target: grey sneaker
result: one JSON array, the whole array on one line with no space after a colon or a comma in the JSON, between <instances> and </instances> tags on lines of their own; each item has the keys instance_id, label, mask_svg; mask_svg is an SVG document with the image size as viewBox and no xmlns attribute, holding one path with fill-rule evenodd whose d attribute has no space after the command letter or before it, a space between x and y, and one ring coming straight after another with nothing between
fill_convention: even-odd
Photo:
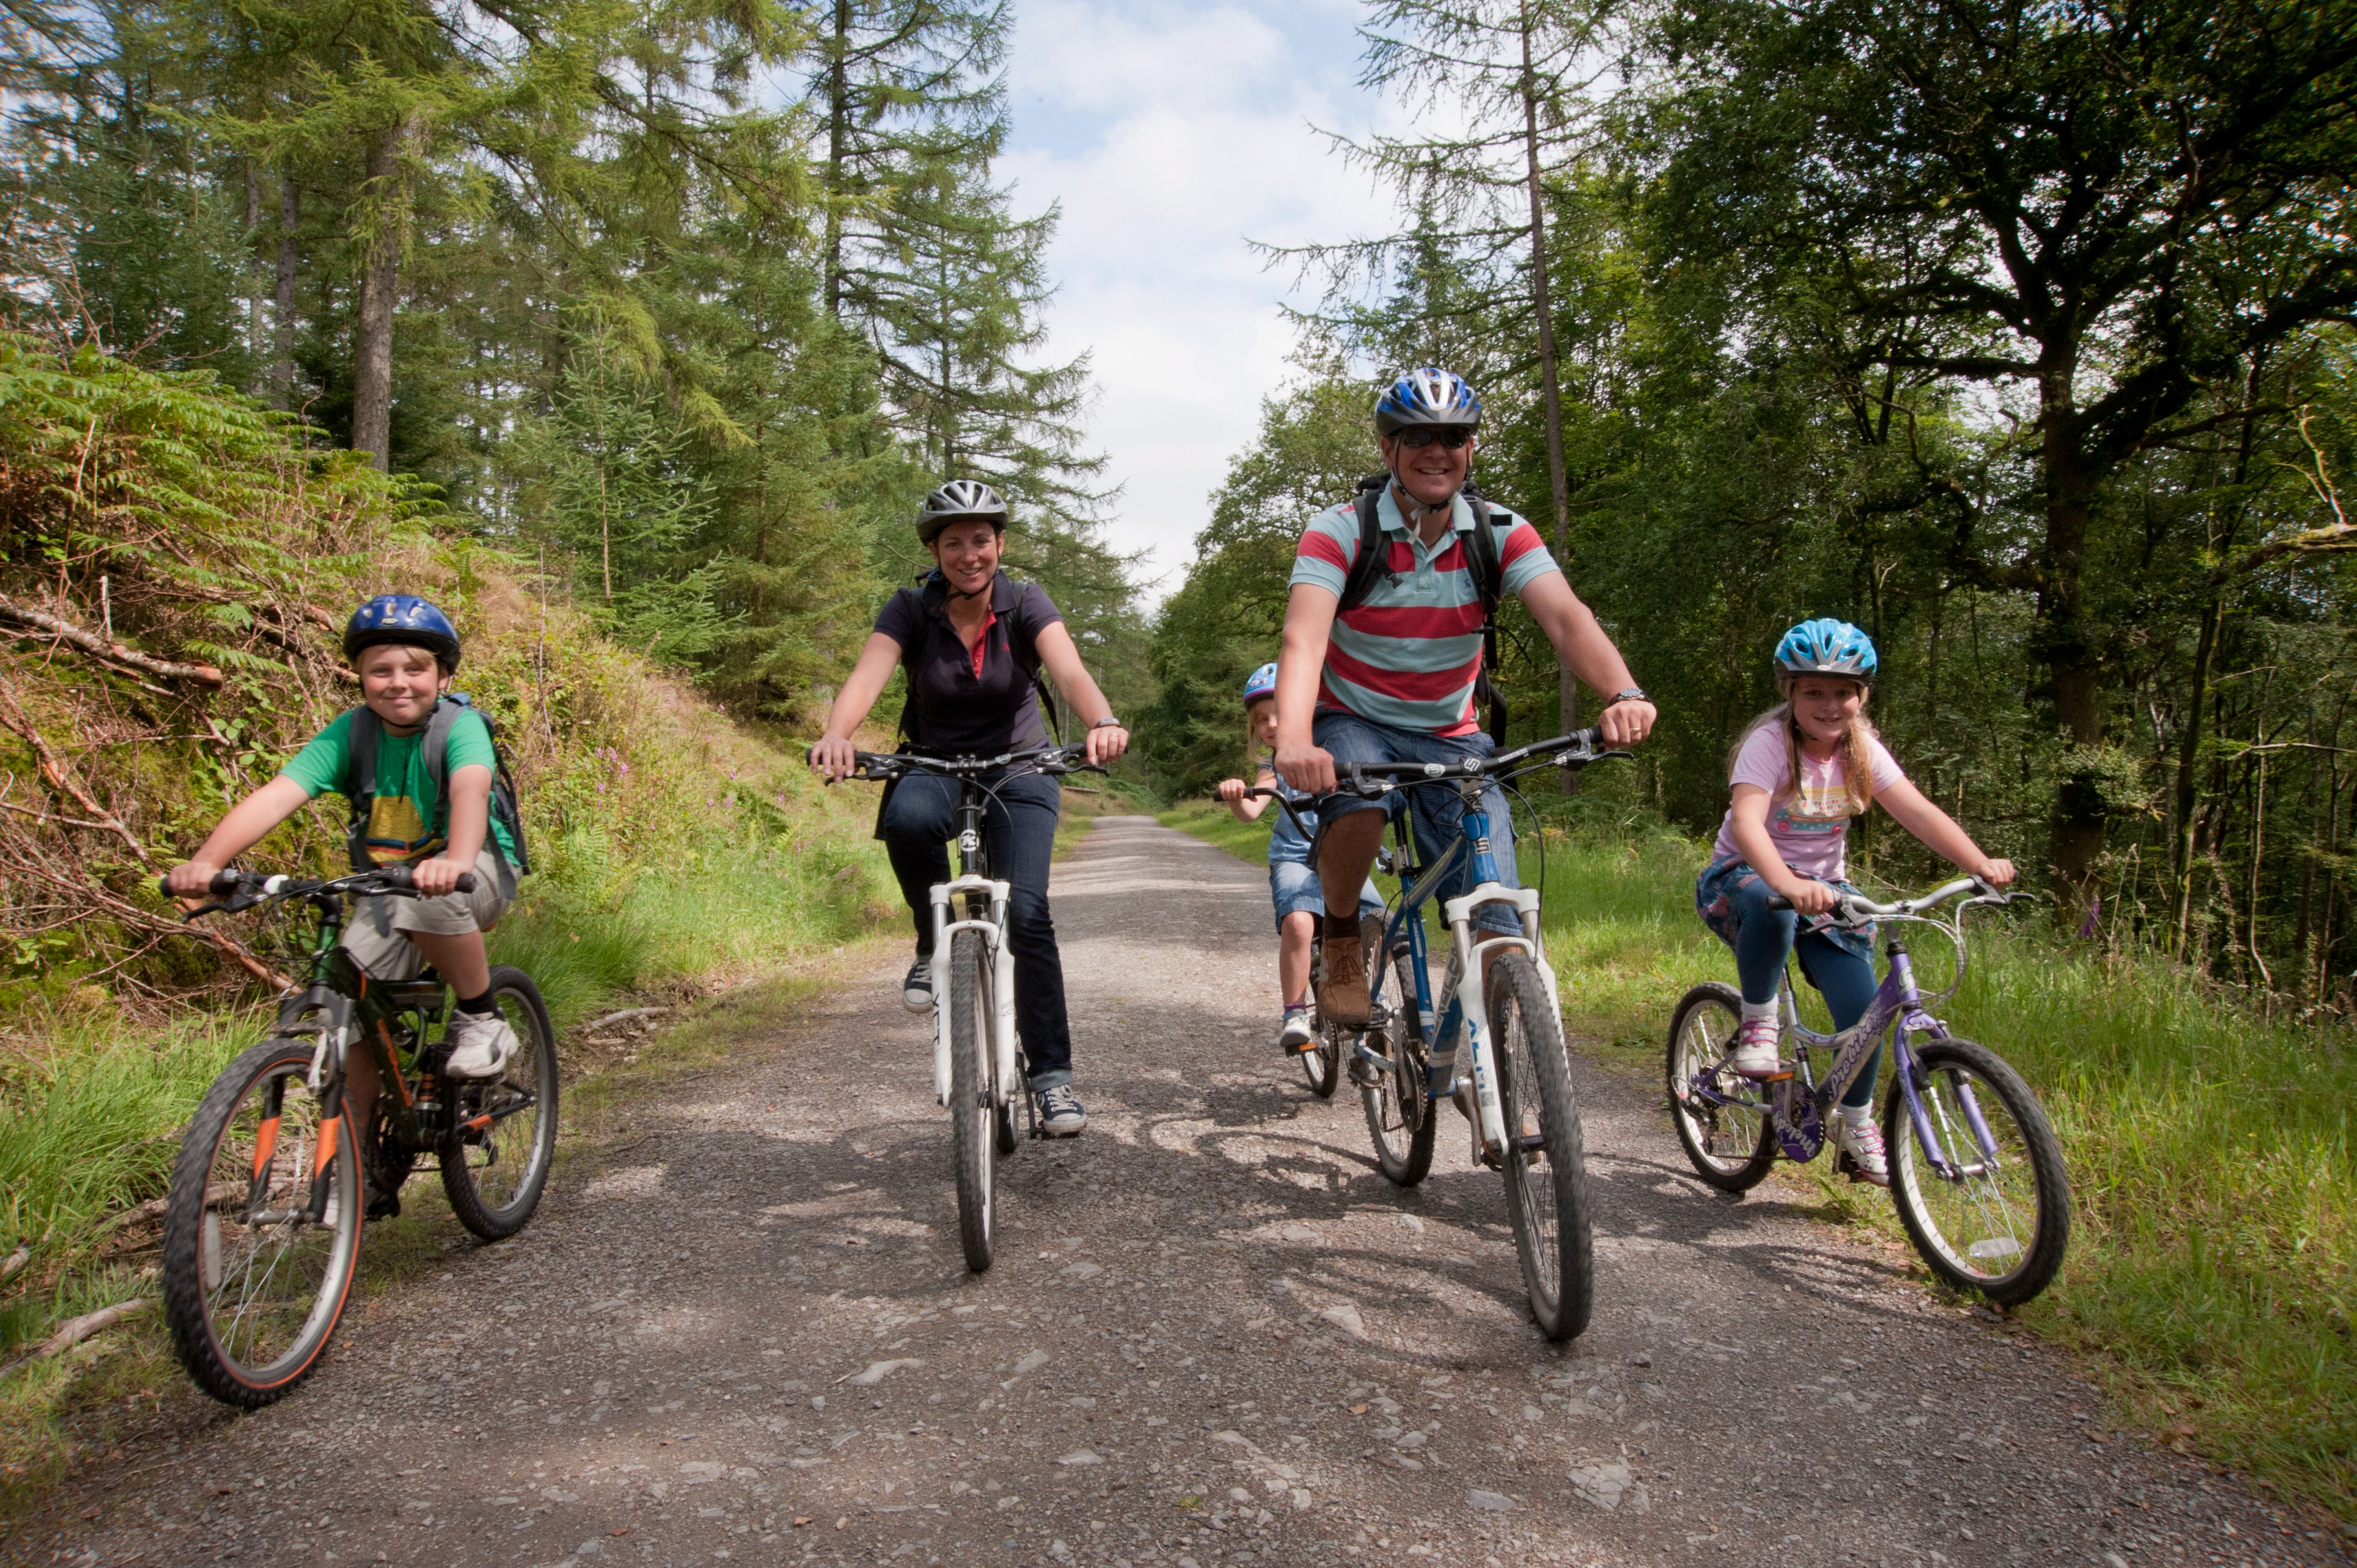
<instances>
[{"instance_id":1,"label":"grey sneaker","mask_svg":"<svg viewBox=\"0 0 2357 1568\"><path fill-rule=\"evenodd\" d=\"M444 1040L450 1049L443 1072L453 1079L497 1079L520 1044L511 1026L497 1014L479 1015L459 1011L454 1013Z\"/></svg>"},{"instance_id":2,"label":"grey sneaker","mask_svg":"<svg viewBox=\"0 0 2357 1568\"><path fill-rule=\"evenodd\" d=\"M933 1003L933 993L930 975L931 961L930 957L920 957L912 963L904 978L902 998L904 1006L913 1012L922 1013L930 1010Z\"/></svg>"},{"instance_id":3,"label":"grey sneaker","mask_svg":"<svg viewBox=\"0 0 2357 1568\"><path fill-rule=\"evenodd\" d=\"M1311 1050L1317 1043L1313 1011L1307 1004L1287 1007L1284 1011L1277 1043L1281 1052L1289 1055L1300 1054Z\"/></svg>"},{"instance_id":4,"label":"grey sneaker","mask_svg":"<svg viewBox=\"0 0 2357 1568\"><path fill-rule=\"evenodd\" d=\"M1067 1082L1039 1091L1038 1097L1042 1121L1042 1130L1049 1137L1068 1137L1079 1133L1087 1125L1085 1113L1074 1091Z\"/></svg>"}]
</instances>

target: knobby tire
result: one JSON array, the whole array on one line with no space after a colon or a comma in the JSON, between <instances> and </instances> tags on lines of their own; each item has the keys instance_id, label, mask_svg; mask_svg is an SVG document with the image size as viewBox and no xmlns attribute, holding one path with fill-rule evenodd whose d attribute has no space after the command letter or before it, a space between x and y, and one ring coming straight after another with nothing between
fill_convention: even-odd
<instances>
[{"instance_id":1,"label":"knobby tire","mask_svg":"<svg viewBox=\"0 0 2357 1568\"><path fill-rule=\"evenodd\" d=\"M991 1011L994 1004L988 952L980 932L967 929L952 934L948 1024L951 1042L951 1106L954 1165L962 1243L966 1264L974 1273L987 1272L993 1262L995 1114L990 1094Z\"/></svg>"},{"instance_id":2,"label":"knobby tire","mask_svg":"<svg viewBox=\"0 0 2357 1568\"><path fill-rule=\"evenodd\" d=\"M1593 1303L1592 1239L1584 1164L1583 1134L1563 1040L1543 978L1526 953L1508 951L1492 964L1486 987L1491 1038L1509 1143L1501 1160L1511 1219L1534 1320L1548 1339L1560 1342L1576 1337L1589 1324ZM1519 1139L1534 1135L1539 1147L1525 1149Z\"/></svg>"},{"instance_id":3,"label":"knobby tire","mask_svg":"<svg viewBox=\"0 0 2357 1568\"><path fill-rule=\"evenodd\" d=\"M1996 1053L1970 1040L1948 1037L1925 1041L1915 1052L1928 1114L1951 1162L1958 1159L1958 1143L1972 1143L1954 1089L1959 1080L1970 1085L2003 1159L1991 1176L1951 1182L1933 1171L1917 1139L1900 1086L1893 1084L1884 1109L1883 1127L1894 1202L1911 1242L1931 1269L1953 1287L1979 1294L2002 1305L2018 1305L2037 1296L2054 1279L2066 1250L2072 1212L2067 1173L2059 1143L2038 1101L2019 1075Z\"/></svg>"},{"instance_id":4,"label":"knobby tire","mask_svg":"<svg viewBox=\"0 0 2357 1568\"><path fill-rule=\"evenodd\" d=\"M1741 1193L1758 1185L1769 1173L1778 1154L1772 1112L1719 1105L1693 1098L1691 1085L1696 1073L1725 1058L1741 1015L1741 993L1721 983L1707 983L1688 991L1673 1014L1665 1058L1665 1088L1674 1124L1690 1163L1705 1184L1723 1192ZM1722 1066L1713 1082L1725 1091L1744 1093L1766 1102L1767 1087L1746 1080Z\"/></svg>"},{"instance_id":5,"label":"knobby tire","mask_svg":"<svg viewBox=\"0 0 2357 1568\"><path fill-rule=\"evenodd\" d=\"M1387 1178L1400 1187L1415 1187L1428 1176L1434 1154L1437 1122L1437 1107L1427 1099L1428 1058L1416 997L1413 955L1404 951L1393 960L1397 994L1386 1029L1383 1052L1395 1066L1377 1085L1361 1085L1361 1103L1379 1167Z\"/></svg>"},{"instance_id":6,"label":"knobby tire","mask_svg":"<svg viewBox=\"0 0 2357 1568\"><path fill-rule=\"evenodd\" d=\"M335 1223L326 1226L307 1219L322 1121L319 1101L307 1086L316 1037L283 1036L264 1040L241 1054L216 1079L190 1121L175 1163L165 1218L161 1283L175 1354L199 1389L240 1409L259 1408L284 1396L314 1369L336 1327L355 1275L362 1219L361 1183L351 1135L340 1126L327 1166Z\"/></svg>"},{"instance_id":7,"label":"knobby tire","mask_svg":"<svg viewBox=\"0 0 2357 1568\"><path fill-rule=\"evenodd\" d=\"M517 1033L519 1045L498 1080L447 1080L457 1108L454 1130L437 1151L443 1185L455 1216L475 1236L489 1242L512 1236L531 1219L552 1170L558 1127L559 1072L554 1033L544 1000L530 977L512 966L496 965L490 970L494 1007ZM487 1114L493 1118L486 1126L469 1125Z\"/></svg>"}]
</instances>

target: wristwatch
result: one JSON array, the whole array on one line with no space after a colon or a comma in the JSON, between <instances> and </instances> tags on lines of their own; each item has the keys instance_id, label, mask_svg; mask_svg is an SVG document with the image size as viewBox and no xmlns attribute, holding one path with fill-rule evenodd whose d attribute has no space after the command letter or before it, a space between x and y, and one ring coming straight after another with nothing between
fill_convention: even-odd
<instances>
[{"instance_id":1,"label":"wristwatch","mask_svg":"<svg viewBox=\"0 0 2357 1568\"><path fill-rule=\"evenodd\" d=\"M1105 727L1124 727L1116 716L1108 715L1095 721L1088 727L1092 730Z\"/></svg>"},{"instance_id":2,"label":"wristwatch","mask_svg":"<svg viewBox=\"0 0 2357 1568\"><path fill-rule=\"evenodd\" d=\"M1609 707L1625 702L1649 702L1650 700L1641 688L1633 685L1623 688L1606 698L1604 706Z\"/></svg>"}]
</instances>

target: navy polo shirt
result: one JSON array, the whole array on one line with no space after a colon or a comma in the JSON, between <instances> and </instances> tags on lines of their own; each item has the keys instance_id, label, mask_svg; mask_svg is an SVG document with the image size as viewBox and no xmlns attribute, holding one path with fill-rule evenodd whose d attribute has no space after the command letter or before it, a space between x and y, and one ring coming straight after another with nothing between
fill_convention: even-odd
<instances>
[{"instance_id":1,"label":"navy polo shirt","mask_svg":"<svg viewBox=\"0 0 2357 1568\"><path fill-rule=\"evenodd\" d=\"M918 586L898 590L880 612L874 628L900 645L909 680L901 726L917 751L938 756L987 756L1048 745L1049 732L1027 666L1038 668L1036 639L1039 629L1063 618L1038 585L1013 579L1001 571L991 589L991 618L976 649L969 651L947 618L948 587L937 571ZM1018 661L1011 639L1020 638L1024 660Z\"/></svg>"}]
</instances>

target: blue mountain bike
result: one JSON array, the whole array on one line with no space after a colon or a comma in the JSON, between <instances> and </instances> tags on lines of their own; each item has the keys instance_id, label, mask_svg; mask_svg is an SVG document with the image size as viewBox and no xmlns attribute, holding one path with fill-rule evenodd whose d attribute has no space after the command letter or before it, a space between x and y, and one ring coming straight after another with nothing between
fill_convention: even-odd
<instances>
[{"instance_id":1,"label":"blue mountain bike","mask_svg":"<svg viewBox=\"0 0 2357 1568\"><path fill-rule=\"evenodd\" d=\"M1739 1194L1760 1182L1779 1156L1807 1163L1824 1146L1832 1110L1887 1036L1891 1072L1881 1120L1892 1195L1903 1227L1924 1262L1948 1284L2011 1306L2032 1299L2050 1283L2064 1256L2072 1213L2067 1175L2060 1145L2039 1102L2018 1073L1986 1047L1953 1036L1930 1011L1953 994L1967 971L1964 912L2028 897L1964 877L1915 899L1883 904L1844 895L1831 918L1853 929L1876 921L1930 926L1948 938L1957 951L1955 983L1935 995L1920 992L1906 943L1895 933L1884 944L1890 966L1863 1016L1850 1029L1826 1036L1801 1026L1789 970L1779 996L1792 1069L1765 1084L1736 1076L1727 1061L1740 1016L1741 994L1726 983L1706 983L1687 993L1673 1014L1665 1073L1673 1122L1701 1179L1721 1191ZM1946 919L1928 913L1968 893Z\"/></svg>"},{"instance_id":2,"label":"blue mountain bike","mask_svg":"<svg viewBox=\"0 0 2357 1568\"><path fill-rule=\"evenodd\" d=\"M1380 1167L1394 1183L1413 1187L1430 1171L1438 1104L1455 1099L1471 1124L1474 1158L1504 1176L1509 1213L1534 1316L1550 1340L1569 1339L1587 1326L1592 1306L1592 1254L1581 1125L1568 1068L1554 973L1544 955L1538 892L1501 885L1491 847L1491 793L1518 777L1547 769L1573 770L1629 753L1603 748L1599 730L1587 729L1484 758L1468 756L1449 764L1354 764L1343 768L1337 792L1380 800L1420 788L1453 790L1462 811L1456 836L1444 845L1418 846L1410 811L1394 811L1395 847L1390 866L1404 886L1388 911L1379 959L1368 964L1373 1020L1350 1059ZM1443 982L1432 983L1423 912L1440 886L1469 864L1470 890L1440 905L1451 940ZM1478 913L1491 905L1512 909L1521 929L1516 936L1475 929Z\"/></svg>"}]
</instances>

